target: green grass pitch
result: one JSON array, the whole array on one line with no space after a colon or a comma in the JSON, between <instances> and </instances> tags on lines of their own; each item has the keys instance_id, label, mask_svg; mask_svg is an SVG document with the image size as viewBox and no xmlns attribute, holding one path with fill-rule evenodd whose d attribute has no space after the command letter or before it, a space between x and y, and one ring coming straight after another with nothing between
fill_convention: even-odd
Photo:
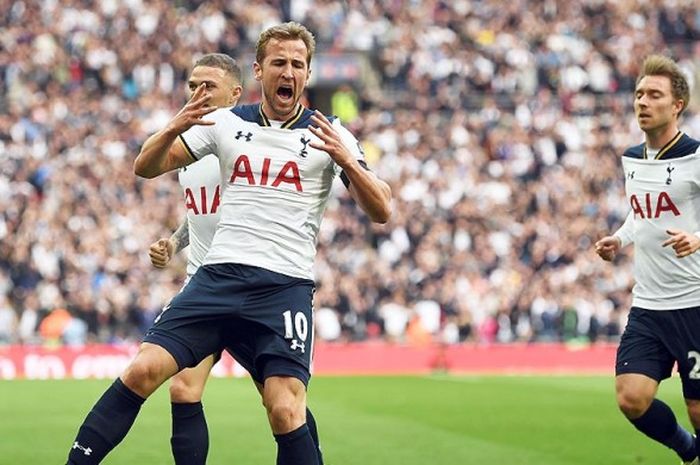
<instances>
[{"instance_id":1,"label":"green grass pitch","mask_svg":"<svg viewBox=\"0 0 700 465\"><path fill-rule=\"evenodd\" d=\"M437 375L425 377L317 377L312 380L309 400L318 422L324 456L328 465L500 465L611 465L678 464L675 453L643 437L618 413L614 400L612 377L478 376L457 376ZM104 380L60 381L0 381L0 463L16 465L43 464L63 464L78 427L90 407L110 382ZM210 431L209 465L240 464L274 464L275 448L257 393L248 379L211 379L204 400ZM151 465L172 464L169 446L170 423L167 390L164 386L147 402L127 438L103 463L107 465ZM688 424L677 377L662 383L659 396L670 404L684 425Z\"/></svg>"}]
</instances>

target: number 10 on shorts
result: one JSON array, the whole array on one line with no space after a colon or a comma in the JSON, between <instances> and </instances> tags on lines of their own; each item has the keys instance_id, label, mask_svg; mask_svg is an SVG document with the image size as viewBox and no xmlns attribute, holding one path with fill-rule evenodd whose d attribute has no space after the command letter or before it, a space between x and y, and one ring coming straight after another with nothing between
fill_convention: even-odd
<instances>
[{"instance_id":1,"label":"number 10 on shorts","mask_svg":"<svg viewBox=\"0 0 700 465\"><path fill-rule=\"evenodd\" d=\"M305 342L308 335L308 321L306 315L302 312L296 312L292 318L292 311L289 310L282 313L283 316L285 329L285 339L291 340L290 348L293 350L300 349L303 354L305 351Z\"/></svg>"}]
</instances>

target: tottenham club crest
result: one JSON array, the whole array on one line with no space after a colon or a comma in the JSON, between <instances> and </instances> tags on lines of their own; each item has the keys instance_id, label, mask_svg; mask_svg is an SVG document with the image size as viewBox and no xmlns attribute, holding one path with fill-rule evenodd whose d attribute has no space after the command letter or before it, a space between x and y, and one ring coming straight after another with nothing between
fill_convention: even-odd
<instances>
[{"instance_id":1,"label":"tottenham club crest","mask_svg":"<svg viewBox=\"0 0 700 465\"><path fill-rule=\"evenodd\" d=\"M668 176L665 182L667 184L665 185L670 185L672 182L671 173L676 169L670 164L669 164L666 169Z\"/></svg>"},{"instance_id":2,"label":"tottenham club crest","mask_svg":"<svg viewBox=\"0 0 700 465\"><path fill-rule=\"evenodd\" d=\"M308 154L307 149L307 145L310 141L312 139L307 139L303 133L300 139L302 146L301 150L298 155L303 158L305 158Z\"/></svg>"}]
</instances>

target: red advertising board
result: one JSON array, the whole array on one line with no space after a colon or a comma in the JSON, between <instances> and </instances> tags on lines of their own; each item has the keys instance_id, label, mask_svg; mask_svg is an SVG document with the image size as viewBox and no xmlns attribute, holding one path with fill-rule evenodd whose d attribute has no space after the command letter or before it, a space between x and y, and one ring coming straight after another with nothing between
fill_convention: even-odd
<instances>
[{"instance_id":1,"label":"red advertising board","mask_svg":"<svg viewBox=\"0 0 700 465\"><path fill-rule=\"evenodd\" d=\"M461 374L542 374L552 373L573 374L612 374L614 369L615 345L571 346L556 344L464 345L429 345L419 347L379 342L339 344L324 343L316 345L314 359L313 375L374 375L427 374L439 371ZM12 379L115 378L123 371L138 350L138 345L91 345L78 348L65 347L53 348L30 346L0 346L0 379ZM246 376L245 370L226 355L214 368L212 375L217 377Z\"/></svg>"}]
</instances>

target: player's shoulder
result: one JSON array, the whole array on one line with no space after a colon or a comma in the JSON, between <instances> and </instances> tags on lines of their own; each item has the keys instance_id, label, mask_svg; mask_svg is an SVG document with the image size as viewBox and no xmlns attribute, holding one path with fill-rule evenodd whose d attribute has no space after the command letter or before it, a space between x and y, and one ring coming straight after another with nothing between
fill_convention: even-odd
<instances>
[{"instance_id":1,"label":"player's shoulder","mask_svg":"<svg viewBox=\"0 0 700 465\"><path fill-rule=\"evenodd\" d=\"M628 148L624 151L623 156L627 158L642 159L644 158L645 145L643 142L642 144L636 145Z\"/></svg>"},{"instance_id":2,"label":"player's shoulder","mask_svg":"<svg viewBox=\"0 0 700 465\"><path fill-rule=\"evenodd\" d=\"M241 119L245 121L260 124L262 123L262 115L259 111L260 105L258 104L249 104L245 105L239 105L229 109L230 112Z\"/></svg>"},{"instance_id":3,"label":"player's shoulder","mask_svg":"<svg viewBox=\"0 0 700 465\"><path fill-rule=\"evenodd\" d=\"M693 138L684 133L680 133L670 141L658 154L656 158L665 160L684 157L697 153L700 146L700 141ZM627 148L623 154L623 157L638 159L645 159L646 148L644 143Z\"/></svg>"},{"instance_id":4,"label":"player's shoulder","mask_svg":"<svg viewBox=\"0 0 700 465\"><path fill-rule=\"evenodd\" d=\"M676 143L669 147L665 154L663 155L663 159L668 159L684 157L690 155L697 153L698 149L700 146L700 141L693 138L684 133L682 133L679 139Z\"/></svg>"}]
</instances>

